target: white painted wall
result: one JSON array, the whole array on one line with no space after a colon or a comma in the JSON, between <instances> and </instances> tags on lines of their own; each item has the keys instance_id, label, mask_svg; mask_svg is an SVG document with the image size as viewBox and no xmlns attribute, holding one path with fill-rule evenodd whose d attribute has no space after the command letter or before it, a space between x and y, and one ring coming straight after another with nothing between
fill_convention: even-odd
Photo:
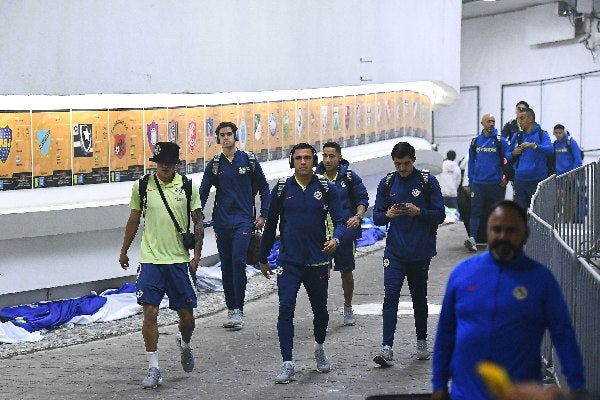
<instances>
[{"instance_id":1,"label":"white painted wall","mask_svg":"<svg viewBox=\"0 0 600 400\"><path fill-rule=\"evenodd\" d=\"M88 1L66 0L43 1L3 0L0 12L2 16L2 40L0 44L0 94L170 93L205 93L310 88L361 84L360 76L372 79L369 83L440 81L458 91L461 4L451 0L334 0L330 1L314 0L297 1L263 0L250 2L241 0L136 0L118 1L92 0ZM373 63L360 63L360 57L369 57Z\"/></svg>"},{"instance_id":2,"label":"white painted wall","mask_svg":"<svg viewBox=\"0 0 600 400\"><path fill-rule=\"evenodd\" d=\"M456 121L469 120L468 129L472 127L471 121L486 113L493 113L496 117L497 128L501 129L500 123L514 118L514 105L521 99L528 101L537 113L537 119L545 129L551 132L555 123L563 123L577 141L587 148L600 148L600 136L596 131L600 121L597 105L600 100L600 80L598 76L583 79L583 91L579 78L563 82L556 81L531 85L511 86L505 90L504 111L502 116L501 87L506 84L548 79L600 70L600 63L593 60L591 53L575 40L532 46L527 44L527 35L539 25L541 30L547 29L539 21L547 21L547 15L536 15L526 11L520 11L462 21L461 60L461 86L480 86L480 110L471 96L461 109L470 114L457 117L453 108L440 108L434 114L434 132L436 137L452 135L456 128ZM466 153L470 139L465 138L451 144L460 156ZM597 160L600 152L586 154L586 162ZM440 141L440 152L446 152L449 140ZM556 23L563 23L565 18L556 16ZM469 132L473 136L482 129L479 125L476 130ZM580 109L580 96L583 104Z\"/></svg>"}]
</instances>

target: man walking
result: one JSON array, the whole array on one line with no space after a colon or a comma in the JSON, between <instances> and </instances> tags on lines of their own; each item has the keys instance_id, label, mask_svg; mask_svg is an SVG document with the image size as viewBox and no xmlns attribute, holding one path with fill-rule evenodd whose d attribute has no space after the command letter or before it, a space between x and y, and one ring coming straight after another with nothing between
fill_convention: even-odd
<instances>
[{"instance_id":1,"label":"man walking","mask_svg":"<svg viewBox=\"0 0 600 400\"><path fill-rule=\"evenodd\" d=\"M469 148L468 181L468 186L464 188L471 199L471 211L469 223L469 237L463 244L469 251L476 252L477 248L475 238L479 230L481 220L486 221L492 205L505 198L505 189L506 183L503 178L504 155L508 148L508 141L503 137L499 136L495 126L495 117L491 114L485 114L481 121L483 129L479 135L473 139Z\"/></svg>"},{"instance_id":2,"label":"man walking","mask_svg":"<svg viewBox=\"0 0 600 400\"><path fill-rule=\"evenodd\" d=\"M119 259L120 266L126 270L129 266L129 258L127 252L137 232L142 214L144 214L144 228L142 237L136 291L137 301L143 308L143 322L142 331L149 365L147 377L142 382L143 388L155 388L163 382L158 361L158 339L159 335L157 321L159 306L165 294L169 297L169 307L178 313L180 336L176 339L181 352L181 363L185 372L191 372L194 367L194 360L190 343L195 326L193 311L197 304L196 289L194 284L196 271L200 259L204 234L203 225L203 216L197 189L189 180L176 173L176 166L179 162L179 145L169 142L158 142L155 147L155 155L149 160L157 163L156 172L139 180L134 183L130 202L130 215L126 225L123 243ZM190 259L188 250L184 245L182 233L176 228L173 217L181 229L189 227L189 213L190 209L194 228L195 242L187 245L193 245L194 257ZM146 186L146 190L141 190L139 186Z\"/></svg>"},{"instance_id":3,"label":"man walking","mask_svg":"<svg viewBox=\"0 0 600 400\"><path fill-rule=\"evenodd\" d=\"M315 358L318 372L328 373L331 368L324 346L329 317L327 306L327 295L329 272L332 255L338 247L346 229L342 205L335 185L324 178L313 173L313 169L317 164L316 150L306 142L293 146L289 156L290 168L294 168L294 175L286 179L281 179L271 193L271 204L262 240L259 260L261 271L268 280L273 274L266 260L275 241L276 230L279 222L280 244L278 263L281 272L277 279L279 302L279 311L277 327L281 354L283 362L280 372L274 380L278 383L288 383L294 376L294 367L292 355L294 331L293 321L297 295L301 284L305 287L314 316ZM326 220L329 212L333 226L333 232L328 233L326 229Z\"/></svg>"},{"instance_id":4,"label":"man walking","mask_svg":"<svg viewBox=\"0 0 600 400\"><path fill-rule=\"evenodd\" d=\"M433 370L433 400L445 400L451 398L455 400L482 400L490 398L482 381L475 371L475 366L483 360L495 363L506 369L511 380L516 381L536 380L541 383L542 376L540 348L545 331L549 330L553 345L559 357L561 368L571 389L580 390L585 387L583 363L572 325L568 308L558 283L549 269L525 255L523 249L529 234L526 211L513 201L503 200L494 206L487 223L487 236L489 251L470 258L458 264L449 277L440 315L434 349ZM448 382L452 381L451 393L448 393Z\"/></svg>"},{"instance_id":5,"label":"man walking","mask_svg":"<svg viewBox=\"0 0 600 400\"><path fill-rule=\"evenodd\" d=\"M436 254L436 245L437 227L445 220L445 211L440 187L436 178L427 171L418 170L413 166L416 160L414 147L406 142L398 142L390 153L396 170L382 179L378 185L373 215L375 224L381 226L389 224L383 261L384 273L384 296L382 316L383 322L383 331L382 350L373 358L374 362L384 367L393 365L393 344L397 321L397 316L400 293L405 277L408 282L413 305L417 342L417 359L426 360L430 358L427 346L427 320L428 316L427 293L428 270L431 260Z\"/></svg>"},{"instance_id":6,"label":"man walking","mask_svg":"<svg viewBox=\"0 0 600 400\"><path fill-rule=\"evenodd\" d=\"M260 230L264 225L269 206L269 187L262 169L254 154L238 150L235 145L238 140L236 124L230 122L221 122L215 130L217 141L222 147L222 152L216 155L206 166L200 188L201 205L205 207L212 185L216 188L212 218L221 266L224 293L228 314L222 327L238 330L243 328L245 320L243 312L247 282L246 269L246 256L253 230ZM257 192L260 194L261 204L259 216L255 216L255 199Z\"/></svg>"},{"instance_id":7,"label":"man walking","mask_svg":"<svg viewBox=\"0 0 600 400\"><path fill-rule=\"evenodd\" d=\"M542 130L539 124L535 123L535 114L532 109L526 108L519 115L519 123L522 130L514 134L507 151L505 155L508 161L512 162L515 171L514 188L514 199L522 208L528 209L530 205L531 199L537 188L538 183L545 179L549 176L548 165L548 159L553 153L553 147L549 136L547 132Z\"/></svg>"},{"instance_id":8,"label":"man walking","mask_svg":"<svg viewBox=\"0 0 600 400\"><path fill-rule=\"evenodd\" d=\"M354 289L354 282L353 271L355 267L355 256L356 240L362 236L361 220L368 207L368 192L361 179L356 173L349 168L349 162L342 157L340 144L333 142L328 142L323 145L323 160L317 167L315 172L324 176L330 181L336 185L341 203L347 228L334 255L334 271L340 271L344 298L344 307L343 311L344 325L353 326L356 322L352 307L352 301ZM331 223L329 217L327 223Z\"/></svg>"}]
</instances>

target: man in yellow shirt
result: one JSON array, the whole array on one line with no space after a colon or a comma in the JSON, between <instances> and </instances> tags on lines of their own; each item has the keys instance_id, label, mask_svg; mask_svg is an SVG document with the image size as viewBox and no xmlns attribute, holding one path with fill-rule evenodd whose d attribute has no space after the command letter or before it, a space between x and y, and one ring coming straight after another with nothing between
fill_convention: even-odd
<instances>
[{"instance_id":1,"label":"man in yellow shirt","mask_svg":"<svg viewBox=\"0 0 600 400\"><path fill-rule=\"evenodd\" d=\"M204 234L203 227L203 217L197 185L192 185L189 200L186 194L185 184L192 184L189 180L176 172L176 164L180 163L178 145L170 142L158 142L155 147L155 155L149 160L157 163L156 172L136 181L133 186L130 204L131 212L126 225L124 238L119 260L121 267L126 270L129 266L129 258L127 252L137 232L142 214L144 214L144 225L136 286L137 301L143 308L144 317L142 331L149 365L148 374L142 383L143 388L155 388L162 383L161 371L158 365L158 330L157 319L159 306L165 294L169 297L169 307L178 313L180 336L176 339L181 351L181 361L184 371L191 372L195 366L190 343L195 326L193 311L197 304L195 281L194 277L200 258ZM185 247L181 231L176 228L164 201L166 201L181 229L188 228L189 221L188 210L191 210L191 217L194 224L194 257L190 259L189 250ZM145 180L146 191L140 199L140 184Z\"/></svg>"}]
</instances>

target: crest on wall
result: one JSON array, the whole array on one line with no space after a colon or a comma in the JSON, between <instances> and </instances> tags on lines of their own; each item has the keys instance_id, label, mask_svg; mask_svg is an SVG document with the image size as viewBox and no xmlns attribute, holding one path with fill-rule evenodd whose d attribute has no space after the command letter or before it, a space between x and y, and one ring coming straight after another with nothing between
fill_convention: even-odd
<instances>
[{"instance_id":1,"label":"crest on wall","mask_svg":"<svg viewBox=\"0 0 600 400\"><path fill-rule=\"evenodd\" d=\"M12 130L8 125L0 129L0 160L3 164L7 161L12 145Z\"/></svg>"}]
</instances>

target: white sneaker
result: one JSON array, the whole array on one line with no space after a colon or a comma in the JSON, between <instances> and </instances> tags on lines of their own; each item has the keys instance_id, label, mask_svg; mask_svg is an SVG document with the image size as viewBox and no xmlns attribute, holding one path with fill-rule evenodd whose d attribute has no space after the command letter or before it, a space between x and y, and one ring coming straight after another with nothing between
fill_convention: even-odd
<instances>
[{"instance_id":1,"label":"white sneaker","mask_svg":"<svg viewBox=\"0 0 600 400\"><path fill-rule=\"evenodd\" d=\"M469 237L466 241L465 239L464 245L469 251L473 252L477 252L477 248L475 239L473 238L475 237Z\"/></svg>"},{"instance_id":2,"label":"white sneaker","mask_svg":"<svg viewBox=\"0 0 600 400\"><path fill-rule=\"evenodd\" d=\"M347 326L354 326L356 323L356 319L353 313L353 311L352 307L344 307L344 313L343 311L344 321L344 325Z\"/></svg>"},{"instance_id":3,"label":"white sneaker","mask_svg":"<svg viewBox=\"0 0 600 400\"><path fill-rule=\"evenodd\" d=\"M376 355L373 359L374 362L382 367L388 367L393 365L393 348L387 345L384 345L380 353Z\"/></svg>"},{"instance_id":4,"label":"white sneaker","mask_svg":"<svg viewBox=\"0 0 600 400\"><path fill-rule=\"evenodd\" d=\"M294 365L292 361L285 361L282 365L281 369L278 375L276 375L275 382L281 384L286 384L293 380L295 372L294 371Z\"/></svg>"},{"instance_id":5,"label":"white sneaker","mask_svg":"<svg viewBox=\"0 0 600 400\"><path fill-rule=\"evenodd\" d=\"M327 356L324 350L324 346L319 346L317 347L316 347L314 352L316 363L316 368L318 372L326 373L330 372L331 368L331 365Z\"/></svg>"},{"instance_id":6,"label":"white sneaker","mask_svg":"<svg viewBox=\"0 0 600 400\"><path fill-rule=\"evenodd\" d=\"M427 345L427 341L425 340L417 340L417 351L416 356L417 360L429 360L431 356L428 350Z\"/></svg>"}]
</instances>

